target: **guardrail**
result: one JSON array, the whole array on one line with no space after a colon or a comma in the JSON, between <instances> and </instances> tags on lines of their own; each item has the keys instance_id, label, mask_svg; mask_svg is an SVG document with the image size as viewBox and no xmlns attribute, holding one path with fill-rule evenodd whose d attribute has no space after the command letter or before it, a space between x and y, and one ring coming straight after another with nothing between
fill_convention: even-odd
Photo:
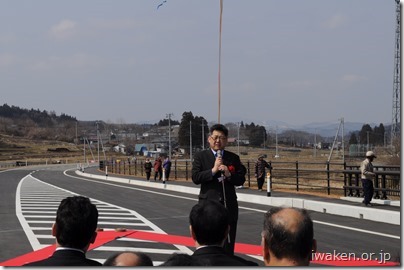
<instances>
[{"instance_id":1,"label":"guardrail","mask_svg":"<svg viewBox=\"0 0 404 270\"><path fill-rule=\"evenodd\" d=\"M344 163L326 162L293 162L271 161L269 163L272 168L270 171L270 180L271 190L282 189L292 189L298 191L307 191L324 192L328 195L335 194L360 197L362 188L360 181L360 173L358 165L348 165ZM376 175L374 182L375 193L373 198L380 199L387 199L389 196L400 197L400 166L374 166ZM145 177L144 166L144 160L138 160L134 161L126 160L111 160L100 162L100 169L104 171L106 165L108 173L131 175ZM192 164L190 160L173 160L170 175L170 180L180 180L191 181ZM255 168L255 161L246 160L242 160L246 167L247 171L245 184L250 188L256 187ZM152 172L151 179L154 179L154 172Z\"/></svg>"}]
</instances>

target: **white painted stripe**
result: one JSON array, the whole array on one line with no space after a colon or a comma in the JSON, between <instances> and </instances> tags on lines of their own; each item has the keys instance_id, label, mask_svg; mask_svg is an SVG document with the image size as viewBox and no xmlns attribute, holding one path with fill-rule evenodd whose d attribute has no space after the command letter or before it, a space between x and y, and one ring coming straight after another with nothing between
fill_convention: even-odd
<instances>
[{"instance_id":1,"label":"white painted stripe","mask_svg":"<svg viewBox=\"0 0 404 270\"><path fill-rule=\"evenodd\" d=\"M118 222L104 222L100 221L102 222L98 222L98 225L122 225L139 226L148 226L147 224L141 223L134 223Z\"/></svg>"},{"instance_id":2,"label":"white painted stripe","mask_svg":"<svg viewBox=\"0 0 404 270\"><path fill-rule=\"evenodd\" d=\"M52 210L56 210L59 208L57 207L24 207L25 211L27 209L37 209Z\"/></svg>"},{"instance_id":3,"label":"white painted stripe","mask_svg":"<svg viewBox=\"0 0 404 270\"><path fill-rule=\"evenodd\" d=\"M22 210L23 213L35 213L50 214L55 214L54 217L56 216L56 211L30 211ZM26 215L25 216L26 218Z\"/></svg>"},{"instance_id":4,"label":"white painted stripe","mask_svg":"<svg viewBox=\"0 0 404 270\"><path fill-rule=\"evenodd\" d=\"M174 252L178 252L178 250L172 249L160 249L150 248L146 248L138 247L140 248L129 247L109 246L101 246L93 250L98 251L112 251L116 252L123 251L133 251L137 252L138 251L146 253L161 254L173 254Z\"/></svg>"},{"instance_id":5,"label":"white painted stripe","mask_svg":"<svg viewBox=\"0 0 404 270\"><path fill-rule=\"evenodd\" d=\"M122 237L115 240L118 240L116 241L132 242L141 242L156 243L156 241L143 240L131 238Z\"/></svg>"},{"instance_id":6,"label":"white painted stripe","mask_svg":"<svg viewBox=\"0 0 404 270\"><path fill-rule=\"evenodd\" d=\"M316 220L313 220L313 224L314 223L320 224L332 227L335 227L347 230L356 231L363 233L371 234L373 235L377 235L389 238L397 239L401 239L400 236L396 236L394 235L381 233L373 231L365 230L360 229L347 226L340 225L327 222L320 221ZM244 209L246 210L260 212L264 213L268 211L251 208L243 207L239 207L240 209Z\"/></svg>"},{"instance_id":7,"label":"white painted stripe","mask_svg":"<svg viewBox=\"0 0 404 270\"><path fill-rule=\"evenodd\" d=\"M52 224L54 223L54 219L52 222L52 220L50 221L46 221L40 220L42 221L38 220L27 220L28 223L32 223L45 224Z\"/></svg>"},{"instance_id":8,"label":"white painted stripe","mask_svg":"<svg viewBox=\"0 0 404 270\"><path fill-rule=\"evenodd\" d=\"M385 237L390 238L397 239L401 239L400 236L396 236L394 235L381 233L372 231L355 228L351 227L334 224L320 221L313 220L314 223L320 224L328 226L335 227L348 230L355 231L363 233L371 234Z\"/></svg>"},{"instance_id":9,"label":"white painted stripe","mask_svg":"<svg viewBox=\"0 0 404 270\"><path fill-rule=\"evenodd\" d=\"M109 215L114 216L118 216L116 215L123 216L132 216L132 214L130 213L119 213L103 212L99 212L99 216Z\"/></svg>"},{"instance_id":10,"label":"white painted stripe","mask_svg":"<svg viewBox=\"0 0 404 270\"><path fill-rule=\"evenodd\" d=\"M49 234L50 235L45 235L38 234L34 235L38 238L43 239L55 239L55 237Z\"/></svg>"},{"instance_id":11,"label":"white painted stripe","mask_svg":"<svg viewBox=\"0 0 404 270\"><path fill-rule=\"evenodd\" d=\"M104 216L100 216L102 217L98 217L98 220L102 219L117 220L139 220L138 218L132 217L118 217Z\"/></svg>"},{"instance_id":12,"label":"white painted stripe","mask_svg":"<svg viewBox=\"0 0 404 270\"><path fill-rule=\"evenodd\" d=\"M19 221L31 245L34 251L40 249L41 245L28 224L23 216L21 209L20 198L21 187L24 181L29 177L32 177L29 175L27 175L20 181L17 187L16 194L16 214Z\"/></svg>"},{"instance_id":13,"label":"white painted stripe","mask_svg":"<svg viewBox=\"0 0 404 270\"><path fill-rule=\"evenodd\" d=\"M147 190L139 188L131 187L124 186L125 189L130 189L151 193L166 196L179 198L188 200L192 200L197 201L197 199L193 199L188 197L174 195L165 193ZM67 169L64 173L64 174L69 177L84 180L82 181L95 182L101 184L119 187L123 188L120 185L111 183L97 181L89 179L86 179L81 177L71 176L66 173ZM372 231L363 230L360 232L371 234L389 237L391 238L400 239L400 237L398 236L390 235ZM325 225L333 227L337 227L348 230L356 231L359 229L354 228L330 223L322 222L323 225ZM267 211L252 208L244 207L239 207L239 209L244 209L246 210L260 212L264 213ZM320 221L313 220L314 223L320 223Z\"/></svg>"},{"instance_id":14,"label":"white painted stripe","mask_svg":"<svg viewBox=\"0 0 404 270\"><path fill-rule=\"evenodd\" d=\"M40 215L25 215L23 216L27 219L28 218L49 218L54 220L56 216L54 215L50 216Z\"/></svg>"}]
</instances>

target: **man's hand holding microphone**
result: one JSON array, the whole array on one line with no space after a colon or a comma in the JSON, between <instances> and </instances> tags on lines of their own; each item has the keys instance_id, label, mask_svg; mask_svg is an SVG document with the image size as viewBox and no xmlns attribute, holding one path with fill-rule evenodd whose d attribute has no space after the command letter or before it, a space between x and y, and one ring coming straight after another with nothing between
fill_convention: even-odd
<instances>
[{"instance_id":1,"label":"man's hand holding microphone","mask_svg":"<svg viewBox=\"0 0 404 270\"><path fill-rule=\"evenodd\" d=\"M215 174L219 171L221 172L222 177L229 178L231 177L231 174L229 170L228 166L224 165L223 163L222 154L220 150L219 149L216 153L216 159L214 165L214 166L212 169L212 173ZM219 181L223 180L224 179L220 179Z\"/></svg>"}]
</instances>

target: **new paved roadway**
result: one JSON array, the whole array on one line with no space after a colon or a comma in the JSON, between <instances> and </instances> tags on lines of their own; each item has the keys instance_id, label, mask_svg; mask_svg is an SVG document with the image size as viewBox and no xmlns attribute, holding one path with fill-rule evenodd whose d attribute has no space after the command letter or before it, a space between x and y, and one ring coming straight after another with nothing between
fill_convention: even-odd
<instances>
[{"instance_id":1,"label":"new paved roadway","mask_svg":"<svg viewBox=\"0 0 404 270\"><path fill-rule=\"evenodd\" d=\"M190 182L168 181L165 186L162 182L150 182L140 178L112 175L106 176L95 168L86 168L84 173L76 170L76 165L55 165L47 167L30 167L0 172L0 245L0 263L55 243L50 234L50 229L55 217L55 212L60 200L67 196L78 194L90 197L100 211L99 226L106 231L122 228L147 232L167 234L174 242L182 237L189 237L188 216L191 207L196 204L199 187ZM371 208L364 207L360 202L288 193L272 192L269 198L266 193L248 189L237 189L240 211L237 238L237 243L259 247L264 213L273 205L286 205L308 209L314 221L315 237L318 243L318 251L334 261L330 264L341 264L344 254L350 254L364 262L370 259L379 261L388 259L396 261L401 255L401 243L400 208L397 203L379 201L390 205L377 205ZM114 252L122 250L141 250L148 253L157 266L173 253L192 253L193 247L180 244L129 238L122 238L89 251L88 256L101 262ZM240 255L263 265L261 255Z\"/></svg>"}]
</instances>

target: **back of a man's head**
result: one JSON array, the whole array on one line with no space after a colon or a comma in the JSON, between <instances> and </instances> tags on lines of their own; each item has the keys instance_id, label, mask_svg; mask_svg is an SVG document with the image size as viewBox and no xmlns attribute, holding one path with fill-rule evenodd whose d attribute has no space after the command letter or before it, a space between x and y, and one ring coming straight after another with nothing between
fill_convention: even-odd
<instances>
[{"instance_id":1,"label":"back of a man's head","mask_svg":"<svg viewBox=\"0 0 404 270\"><path fill-rule=\"evenodd\" d=\"M190 256L192 255L178 253L174 253L163 263L159 266L205 266L209 266L209 264L200 260L197 258Z\"/></svg>"},{"instance_id":2,"label":"back of a man's head","mask_svg":"<svg viewBox=\"0 0 404 270\"><path fill-rule=\"evenodd\" d=\"M62 200L57 211L55 227L56 225L56 234L55 234L57 241L60 246L81 249L85 248L90 242L94 235L97 227L98 217L98 211L95 205L90 202L89 198L81 196L74 196L72 197L68 197Z\"/></svg>"},{"instance_id":3,"label":"back of a man's head","mask_svg":"<svg viewBox=\"0 0 404 270\"><path fill-rule=\"evenodd\" d=\"M303 209L289 208L274 207L265 214L263 233L262 232L264 248L264 260L267 265L279 264L304 265L308 265L311 257L312 249L315 249L315 244L313 227L313 223L307 211ZM268 255L267 261L265 258L265 252L271 253L272 257Z\"/></svg>"},{"instance_id":4,"label":"back of a man's head","mask_svg":"<svg viewBox=\"0 0 404 270\"><path fill-rule=\"evenodd\" d=\"M123 266L127 267L136 266L153 266L153 263L150 257L146 254L142 252L132 252L127 251L123 252L120 252L115 254L111 256L105 261L103 265L106 266Z\"/></svg>"},{"instance_id":5,"label":"back of a man's head","mask_svg":"<svg viewBox=\"0 0 404 270\"><path fill-rule=\"evenodd\" d=\"M228 213L225 207L219 202L212 200L207 200L202 203L195 205L192 209L189 217L190 225L197 242L201 245L222 245L225 238L226 238L228 229Z\"/></svg>"}]
</instances>

